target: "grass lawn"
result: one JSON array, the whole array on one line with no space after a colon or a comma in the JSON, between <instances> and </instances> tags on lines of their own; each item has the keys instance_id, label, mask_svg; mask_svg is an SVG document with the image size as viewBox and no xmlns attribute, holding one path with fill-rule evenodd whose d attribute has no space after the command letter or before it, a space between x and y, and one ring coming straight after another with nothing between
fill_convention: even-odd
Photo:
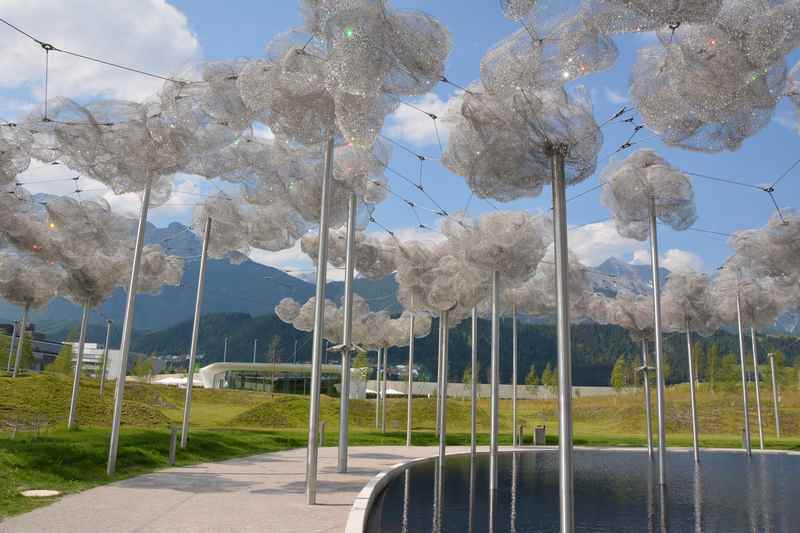
<instances>
[{"instance_id":1,"label":"grass lawn","mask_svg":"<svg viewBox=\"0 0 800 533\"><path fill-rule=\"evenodd\" d=\"M53 501L21 497L20 490L43 488L70 493L113 481L167 467L170 425L180 425L185 391L172 387L131 383L127 385L116 477L108 478L105 473L113 399L113 385L101 399L97 382L83 379L78 412L79 431L66 432L65 425L72 380L64 376L38 375L12 379L0 377L0 426L27 420L48 420L49 426L37 437L30 431L19 432L13 441L9 433L0 431L0 518L21 513ZM189 447L178 451L177 465L213 461L306 446L307 397L250 392L194 389ZM591 446L644 446L646 442L641 394L623 394L613 397L574 399L575 444ZM713 393L702 386L699 393L701 444L706 447L741 447L741 396L735 391ZM373 400L355 400L350 403L351 445L401 445L405 443L406 399L390 399L387 408L388 434L374 431L375 405ZM765 424L766 447L799 450L798 425L800 421L800 393L786 390L782 400L782 424L785 438L775 439L769 390L762 390L762 407ZM670 446L691 446L688 391L679 385L667 391L667 433ZM548 444L557 444L557 406L552 400L519 401L518 422L525 425L528 440L532 425L547 424ZM435 399L414 400L414 445L435 445ZM469 443L469 401L457 398L448 400L448 444L464 445ZM329 446L337 442L339 398L322 397L321 420L327 423L326 441ZM481 398L478 408L479 443L488 445L489 403ZM501 401L501 444L511 444L511 401ZM759 445L754 409L750 419L754 449Z\"/></svg>"}]
</instances>

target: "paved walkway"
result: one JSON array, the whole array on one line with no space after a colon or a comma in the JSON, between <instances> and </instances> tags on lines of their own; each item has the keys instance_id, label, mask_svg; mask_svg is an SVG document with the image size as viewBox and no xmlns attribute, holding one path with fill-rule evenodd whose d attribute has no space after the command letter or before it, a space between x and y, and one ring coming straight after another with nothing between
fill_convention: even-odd
<instances>
[{"instance_id":1,"label":"paved walkway","mask_svg":"<svg viewBox=\"0 0 800 533\"><path fill-rule=\"evenodd\" d=\"M66 496L51 505L0 523L0 532L72 532L243 532L250 531L292 533L343 532L354 498L371 477L394 464L410 459L436 455L436 449L429 447L351 447L348 474L336 474L336 448L321 448L319 456L318 506L305 505L305 448L181 468L172 468ZM451 447L449 451L465 451L469 448Z\"/></svg>"}]
</instances>

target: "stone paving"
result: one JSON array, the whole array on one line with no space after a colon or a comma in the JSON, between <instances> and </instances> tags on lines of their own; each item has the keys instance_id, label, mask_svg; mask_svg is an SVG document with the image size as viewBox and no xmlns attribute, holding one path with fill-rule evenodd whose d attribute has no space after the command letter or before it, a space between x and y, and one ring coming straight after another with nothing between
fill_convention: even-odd
<instances>
[{"instance_id":1,"label":"stone paving","mask_svg":"<svg viewBox=\"0 0 800 533\"><path fill-rule=\"evenodd\" d=\"M0 522L0 532L61 532L70 533L105 532L246 532L251 531L288 533L343 532L354 498L373 476L397 463L416 458L432 456L437 453L434 447L351 447L350 452L349 473L336 474L337 448L320 448L317 506L305 505L305 448L187 467L167 469L66 496L49 506ZM467 451L469 448L449 447L448 452Z\"/></svg>"}]
</instances>

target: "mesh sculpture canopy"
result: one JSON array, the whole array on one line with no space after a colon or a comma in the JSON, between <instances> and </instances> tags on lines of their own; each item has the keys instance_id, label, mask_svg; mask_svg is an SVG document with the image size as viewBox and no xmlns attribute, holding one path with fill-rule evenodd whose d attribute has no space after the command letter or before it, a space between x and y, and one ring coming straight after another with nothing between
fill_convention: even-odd
<instances>
[{"instance_id":1,"label":"mesh sculpture canopy","mask_svg":"<svg viewBox=\"0 0 800 533\"><path fill-rule=\"evenodd\" d=\"M586 93L580 90L571 96L561 87L541 90L521 89L512 96L498 97L484 90L481 85L472 85L448 111L444 120L449 124L450 136L442 162L453 172L465 177L470 188L477 196L506 202L520 198L539 196L544 185L551 180L551 159L554 149L564 150L566 178L569 184L575 184L591 176L596 168L597 155L602 145L602 135L592 115L591 102Z\"/></svg>"},{"instance_id":2,"label":"mesh sculpture canopy","mask_svg":"<svg viewBox=\"0 0 800 533\"><path fill-rule=\"evenodd\" d=\"M796 210L784 210L782 217L776 213L770 219L766 226L758 229L737 231L729 241L736 254L737 262L758 276L770 276L778 283L785 285L795 285L800 278L800 213Z\"/></svg>"},{"instance_id":3,"label":"mesh sculpture canopy","mask_svg":"<svg viewBox=\"0 0 800 533\"><path fill-rule=\"evenodd\" d=\"M380 238L362 231L356 231L355 247L354 248L355 268L360 274L369 279L380 279L394 272L396 268L396 245L392 240ZM341 227L329 231L328 250L328 262L335 267L343 269L346 265L347 237L346 227ZM309 256L313 261L317 261L319 245L319 234L311 233L301 237L301 250Z\"/></svg>"},{"instance_id":4,"label":"mesh sculpture canopy","mask_svg":"<svg viewBox=\"0 0 800 533\"><path fill-rule=\"evenodd\" d=\"M602 201L612 212L618 232L621 236L642 241L648 239L651 204L655 201L655 214L657 219L677 230L685 230L693 224L697 217L692 182L688 175L673 167L652 150L639 150L624 160L612 163L604 171L600 179L604 184Z\"/></svg>"},{"instance_id":5,"label":"mesh sculpture canopy","mask_svg":"<svg viewBox=\"0 0 800 533\"><path fill-rule=\"evenodd\" d=\"M709 334L716 330L718 325L717 318L711 291L712 282L708 275L691 270L671 272L663 291L661 304L665 328L670 331L682 331L688 328L702 334Z\"/></svg>"},{"instance_id":6,"label":"mesh sculpture canopy","mask_svg":"<svg viewBox=\"0 0 800 533\"><path fill-rule=\"evenodd\" d=\"M591 308L593 318L597 323L617 325L627 330L634 341L652 338L654 330L654 308L652 296L639 296L627 291L619 291L614 298L597 298L593 300Z\"/></svg>"},{"instance_id":7,"label":"mesh sculpture canopy","mask_svg":"<svg viewBox=\"0 0 800 533\"><path fill-rule=\"evenodd\" d=\"M733 325L737 321L736 306L737 291L740 297L740 304L742 319L745 326L750 325L757 328L772 325L780 313L787 307L786 292L776 283L774 278L753 276L753 273L739 268L735 260L729 261L714 281L712 292L712 297L720 322Z\"/></svg>"},{"instance_id":8,"label":"mesh sculpture canopy","mask_svg":"<svg viewBox=\"0 0 800 533\"><path fill-rule=\"evenodd\" d=\"M15 184L17 175L29 168L31 158L31 152L33 141L33 137L26 128L14 125L8 125L4 124L0 126L0 187Z\"/></svg>"},{"instance_id":9,"label":"mesh sculpture canopy","mask_svg":"<svg viewBox=\"0 0 800 533\"><path fill-rule=\"evenodd\" d=\"M723 0L588 0L583 7L595 20L597 24L610 33L651 31L667 28L677 28L683 24L690 23L710 23L717 17L723 4Z\"/></svg>"},{"instance_id":10,"label":"mesh sculpture canopy","mask_svg":"<svg viewBox=\"0 0 800 533\"><path fill-rule=\"evenodd\" d=\"M453 254L463 257L468 264L486 273L499 272L501 280L506 286L516 284L523 281L535 271L552 241L552 221L547 217L519 211L496 211L483 215L475 221L462 217L449 217L442 223L442 232L448 239L447 244Z\"/></svg>"},{"instance_id":11,"label":"mesh sculpture canopy","mask_svg":"<svg viewBox=\"0 0 800 533\"><path fill-rule=\"evenodd\" d=\"M633 73L630 93L635 104L650 129L656 132L666 143L688 149L707 152L737 149L745 139L758 131L770 121L776 104L785 94L787 70L785 56L800 44L800 1L727 0L719 10L716 1L707 3L715 17L700 16L701 21L660 33L662 44L641 49Z\"/></svg>"},{"instance_id":12,"label":"mesh sculpture canopy","mask_svg":"<svg viewBox=\"0 0 800 533\"><path fill-rule=\"evenodd\" d=\"M35 309L43 306L58 295L62 288L66 277L64 270L59 266L48 263L37 257L30 254L17 252L9 249L5 249L0 252L0 295L10 303L21 306L29 306Z\"/></svg>"},{"instance_id":13,"label":"mesh sculpture canopy","mask_svg":"<svg viewBox=\"0 0 800 533\"><path fill-rule=\"evenodd\" d=\"M617 58L618 51L612 39L605 34L585 12L578 12L562 18L550 28L540 28L539 13L535 12L522 22L523 28L515 32L488 51L482 59L480 69L482 83L488 92L498 96L510 96L522 89L539 89L545 87L557 88L565 83L611 67ZM558 7L563 13L563 6Z\"/></svg>"}]
</instances>

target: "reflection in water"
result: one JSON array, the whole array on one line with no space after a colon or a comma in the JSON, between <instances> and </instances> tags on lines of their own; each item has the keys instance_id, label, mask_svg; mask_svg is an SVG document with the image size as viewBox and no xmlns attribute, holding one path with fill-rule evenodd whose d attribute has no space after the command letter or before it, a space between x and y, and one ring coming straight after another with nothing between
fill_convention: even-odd
<instances>
[{"instance_id":1,"label":"reflection in water","mask_svg":"<svg viewBox=\"0 0 800 533\"><path fill-rule=\"evenodd\" d=\"M514 452L512 455L512 470L511 493L510 529L512 533L516 533L517 531L516 523L517 515L517 481L518 459L518 453Z\"/></svg>"},{"instance_id":2,"label":"reflection in water","mask_svg":"<svg viewBox=\"0 0 800 533\"><path fill-rule=\"evenodd\" d=\"M771 532L797 531L791 524L800 524L800 484L794 482L800 475L800 457L776 454L756 455L750 461L745 454L708 451L700 465L695 465L690 453L670 453L667 487L658 486L657 464L649 460L646 452L576 451L576 483L575 487L576 531L642 533L728 532L747 531ZM448 457L441 477L435 460L413 464L407 472L390 481L370 511L368 533L465 532L558 532L558 454L552 450L501 454L498 458L499 474L498 490L489 491L489 461L486 455Z\"/></svg>"},{"instance_id":3,"label":"reflection in water","mask_svg":"<svg viewBox=\"0 0 800 533\"><path fill-rule=\"evenodd\" d=\"M469 483L469 504L468 533L473 533L475 530L475 507L476 487L475 485L477 468L476 463L476 457L474 453L470 455L470 470L469 474L470 478Z\"/></svg>"},{"instance_id":4,"label":"reflection in water","mask_svg":"<svg viewBox=\"0 0 800 533\"><path fill-rule=\"evenodd\" d=\"M407 468L404 473L404 487L403 510L402 529L402 533L408 533L408 517L410 497L410 480L411 472L409 468Z\"/></svg>"}]
</instances>

